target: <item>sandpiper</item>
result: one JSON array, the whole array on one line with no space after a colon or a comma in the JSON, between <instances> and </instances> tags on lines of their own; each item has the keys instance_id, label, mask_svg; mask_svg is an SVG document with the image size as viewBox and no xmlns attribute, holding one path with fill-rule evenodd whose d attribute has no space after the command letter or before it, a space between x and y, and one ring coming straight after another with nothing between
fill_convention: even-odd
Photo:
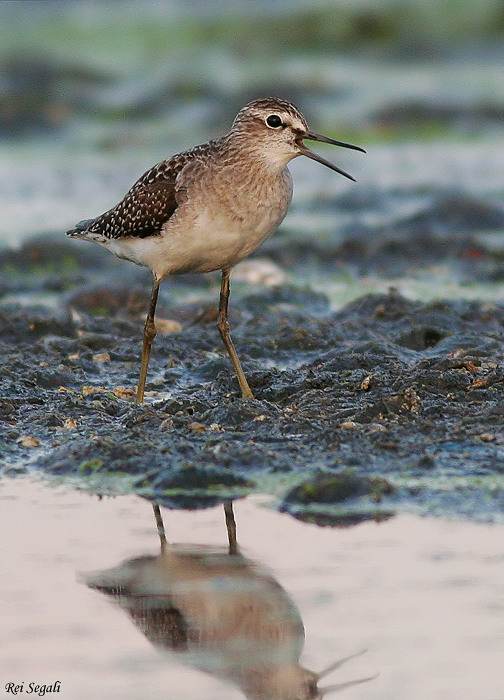
<instances>
[{"instance_id":1,"label":"sandpiper","mask_svg":"<svg viewBox=\"0 0 504 700\"><path fill-rule=\"evenodd\" d=\"M218 328L235 370L243 398L254 398L230 337L228 321L229 280L231 269L250 254L275 231L285 216L292 197L292 180L287 165L295 157L304 155L353 180L350 175L312 151L304 144L304 140L313 140L365 152L362 148L311 132L302 113L289 101L272 97L253 101L240 109L228 134L166 159L145 172L116 206L96 218L81 221L66 235L96 242L120 257L149 268L154 278L149 307L144 328L142 358L136 398L137 404L143 401L150 353L156 330L154 318L160 282L168 274L201 273L220 270L222 274L218 320Z\"/></svg>"},{"instance_id":2,"label":"sandpiper","mask_svg":"<svg viewBox=\"0 0 504 700\"><path fill-rule=\"evenodd\" d=\"M226 520L228 528L228 547L171 544L166 541L160 511L156 517L161 546L159 555L143 555L128 559L113 568L81 574L79 578L91 588L100 591L120 606L152 644L161 651L175 653L178 660L237 686L249 700L319 700L344 689L373 680L375 675L321 687L318 682L364 651L342 658L318 673L302 666L299 659L304 645L305 634L300 612L288 593L261 563L245 557L238 548L232 505L227 503Z\"/></svg>"}]
</instances>

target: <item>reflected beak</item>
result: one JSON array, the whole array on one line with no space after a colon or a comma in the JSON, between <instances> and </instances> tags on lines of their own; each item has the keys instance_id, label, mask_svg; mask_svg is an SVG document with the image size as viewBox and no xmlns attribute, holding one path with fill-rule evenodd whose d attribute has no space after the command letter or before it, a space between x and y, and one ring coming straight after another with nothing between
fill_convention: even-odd
<instances>
[{"instance_id":1,"label":"reflected beak","mask_svg":"<svg viewBox=\"0 0 504 700\"><path fill-rule=\"evenodd\" d=\"M346 688L373 680L377 678L378 674L372 676L325 687L320 689L323 698L324 697L331 693L337 692ZM332 664L317 674L317 680L319 680L333 671L338 669L348 661L364 654L368 650L363 650L359 652L343 658ZM362 148L328 140L329 143L346 146L353 149L362 151ZM324 136L320 138L326 140Z\"/></svg>"},{"instance_id":2,"label":"reflected beak","mask_svg":"<svg viewBox=\"0 0 504 700\"><path fill-rule=\"evenodd\" d=\"M366 653L367 649L361 651L340 659L324 669L320 672L317 675L318 680L326 676L333 671L338 669L342 666L349 661L362 655Z\"/></svg>"},{"instance_id":3,"label":"reflected beak","mask_svg":"<svg viewBox=\"0 0 504 700\"><path fill-rule=\"evenodd\" d=\"M358 679L326 687L321 689L322 697L332 693L338 692L344 689L376 679L379 676L376 673L375 675L365 678Z\"/></svg>"},{"instance_id":4,"label":"reflected beak","mask_svg":"<svg viewBox=\"0 0 504 700\"><path fill-rule=\"evenodd\" d=\"M353 177L324 158L310 150L303 142L304 139L317 141L337 146L351 149L366 153L366 151L361 147L331 139L327 137L309 131L300 135L297 141L300 154L301 154L318 162L353 181L356 181Z\"/></svg>"}]
</instances>

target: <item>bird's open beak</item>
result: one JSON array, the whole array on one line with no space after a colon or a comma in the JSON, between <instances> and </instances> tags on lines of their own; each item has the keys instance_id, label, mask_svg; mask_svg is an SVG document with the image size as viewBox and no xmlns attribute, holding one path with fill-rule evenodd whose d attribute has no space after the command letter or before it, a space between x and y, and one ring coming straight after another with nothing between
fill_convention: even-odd
<instances>
[{"instance_id":1,"label":"bird's open beak","mask_svg":"<svg viewBox=\"0 0 504 700\"><path fill-rule=\"evenodd\" d=\"M297 146L298 144L300 154L304 155L320 163L353 181L356 181L353 177L324 158L310 150L303 142L304 139L318 141L333 145L351 149L366 153L366 151L361 147L331 139L322 135L317 134L313 132L306 132L297 139Z\"/></svg>"}]
</instances>

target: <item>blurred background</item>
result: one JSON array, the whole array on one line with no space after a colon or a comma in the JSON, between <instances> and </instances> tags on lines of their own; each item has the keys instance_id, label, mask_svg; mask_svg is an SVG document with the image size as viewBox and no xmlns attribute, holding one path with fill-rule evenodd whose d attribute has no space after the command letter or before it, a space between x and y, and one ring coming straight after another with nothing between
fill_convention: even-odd
<instances>
[{"instance_id":1,"label":"blurred background","mask_svg":"<svg viewBox=\"0 0 504 700\"><path fill-rule=\"evenodd\" d=\"M503 67L504 6L500 0L320 0L308 3L297 0L262 1L142 0L11 2L0 2L0 246L17 246L35 234L61 234L79 219L92 217L113 206L148 167L182 149L227 131L237 110L251 99L271 95L292 99L315 131L364 146L369 155L318 148L356 177L356 185L301 157L292 163L295 191L292 208L280 231L257 253L278 267L280 278L292 269L316 286L322 282L334 301L344 302L363 290L397 281L402 292L425 297L455 292L450 286L463 284L470 295L477 280L479 294L495 298L495 284L502 279L501 242L503 228L504 118Z\"/></svg>"}]
</instances>

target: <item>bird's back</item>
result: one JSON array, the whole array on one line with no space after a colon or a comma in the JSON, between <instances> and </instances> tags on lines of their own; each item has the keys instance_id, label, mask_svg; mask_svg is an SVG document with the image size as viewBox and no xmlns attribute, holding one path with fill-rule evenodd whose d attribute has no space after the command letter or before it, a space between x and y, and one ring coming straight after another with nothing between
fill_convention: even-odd
<instances>
[{"instance_id":1,"label":"bird's back","mask_svg":"<svg viewBox=\"0 0 504 700\"><path fill-rule=\"evenodd\" d=\"M163 227L177 209L177 178L186 165L200 158L213 142L209 142L173 156L151 167L137 180L118 204L96 218L83 220L77 223L75 227L66 232L69 237L85 238L99 242L129 237L143 238L159 235Z\"/></svg>"}]
</instances>

